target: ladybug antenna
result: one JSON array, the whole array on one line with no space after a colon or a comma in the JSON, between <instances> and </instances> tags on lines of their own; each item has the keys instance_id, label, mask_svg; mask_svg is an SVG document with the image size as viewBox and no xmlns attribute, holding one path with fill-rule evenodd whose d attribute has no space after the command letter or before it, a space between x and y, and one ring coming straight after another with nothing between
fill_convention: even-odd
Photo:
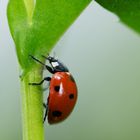
<instances>
[{"instance_id":1,"label":"ladybug antenna","mask_svg":"<svg viewBox=\"0 0 140 140\"><path fill-rule=\"evenodd\" d=\"M30 57L36 61L44 66L47 66L39 60L34 57L35 56L29 55Z\"/></svg>"},{"instance_id":2,"label":"ladybug antenna","mask_svg":"<svg viewBox=\"0 0 140 140\"><path fill-rule=\"evenodd\" d=\"M40 55L46 59L48 59L49 56L50 58L49 53L47 57L43 55Z\"/></svg>"},{"instance_id":3,"label":"ladybug antenna","mask_svg":"<svg viewBox=\"0 0 140 140\"><path fill-rule=\"evenodd\" d=\"M48 60L50 60L54 57L51 57L48 53L48 56L47 57L43 55L41 56Z\"/></svg>"}]
</instances>

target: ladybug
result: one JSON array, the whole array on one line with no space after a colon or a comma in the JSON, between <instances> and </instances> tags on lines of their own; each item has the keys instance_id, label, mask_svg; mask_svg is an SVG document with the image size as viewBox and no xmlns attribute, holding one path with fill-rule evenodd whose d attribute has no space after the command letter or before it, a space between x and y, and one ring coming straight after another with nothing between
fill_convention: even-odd
<instances>
[{"instance_id":1,"label":"ladybug","mask_svg":"<svg viewBox=\"0 0 140 140\"><path fill-rule=\"evenodd\" d=\"M48 55L47 57L43 56L49 62L51 66L46 65L37 59L33 56L31 56L34 60L45 66L46 69L52 74L53 74L52 77L46 77L41 81L38 83L30 83L30 85L39 85L43 84L44 81L48 81L49 83L49 93L48 97L47 101L48 102L43 104L45 108L45 113L43 121L44 123L47 117L48 119L48 123L51 124L55 124L60 122L64 120L69 116L73 109L76 103L77 99L77 88L76 83L73 77L66 66L60 61L57 59L53 57Z\"/></svg>"}]
</instances>

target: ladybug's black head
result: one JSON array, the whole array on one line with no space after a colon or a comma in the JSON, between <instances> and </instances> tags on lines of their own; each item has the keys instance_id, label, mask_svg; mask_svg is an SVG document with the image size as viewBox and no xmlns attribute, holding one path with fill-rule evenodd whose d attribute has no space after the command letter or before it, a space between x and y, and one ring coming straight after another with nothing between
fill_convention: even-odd
<instances>
[{"instance_id":1,"label":"ladybug's black head","mask_svg":"<svg viewBox=\"0 0 140 140\"><path fill-rule=\"evenodd\" d=\"M55 58L51 56L48 56L47 59L50 63L52 62L56 62L59 61Z\"/></svg>"},{"instance_id":2,"label":"ladybug's black head","mask_svg":"<svg viewBox=\"0 0 140 140\"><path fill-rule=\"evenodd\" d=\"M48 57L45 57L49 62L52 66L55 72L68 72L69 71L67 67L61 62L57 59L53 57L48 55Z\"/></svg>"}]
</instances>

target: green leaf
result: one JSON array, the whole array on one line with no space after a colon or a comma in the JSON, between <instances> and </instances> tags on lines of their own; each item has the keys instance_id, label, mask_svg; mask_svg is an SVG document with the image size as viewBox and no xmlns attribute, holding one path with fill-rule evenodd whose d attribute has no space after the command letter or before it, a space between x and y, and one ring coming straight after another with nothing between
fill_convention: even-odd
<instances>
[{"instance_id":1,"label":"green leaf","mask_svg":"<svg viewBox=\"0 0 140 140\"><path fill-rule=\"evenodd\" d=\"M8 8L7 12L8 20L12 36L15 42L18 59L22 70L27 73L35 63L29 59L29 55L32 55L40 59L42 54L47 54L52 48L63 34L74 21L80 14L83 10L91 1L92 0L40 0L36 0L36 4L33 0L9 0Z\"/></svg>"},{"instance_id":2,"label":"green leaf","mask_svg":"<svg viewBox=\"0 0 140 140\"><path fill-rule=\"evenodd\" d=\"M96 2L97 2L105 8L116 14L120 19L121 21L133 29L137 32L140 33L140 1L138 0L96 0Z\"/></svg>"}]
</instances>

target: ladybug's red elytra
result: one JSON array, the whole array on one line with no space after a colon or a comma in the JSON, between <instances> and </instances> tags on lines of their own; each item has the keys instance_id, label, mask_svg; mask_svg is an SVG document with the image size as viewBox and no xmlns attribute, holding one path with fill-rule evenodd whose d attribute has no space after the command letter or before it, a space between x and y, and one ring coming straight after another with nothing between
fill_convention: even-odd
<instances>
[{"instance_id":1,"label":"ladybug's red elytra","mask_svg":"<svg viewBox=\"0 0 140 140\"><path fill-rule=\"evenodd\" d=\"M44 120L45 122L47 115L48 117L48 122L49 124L53 124L58 123L64 120L69 116L73 109L76 103L77 97L77 87L75 81L73 77L66 66L61 62L57 59L48 55L48 57L42 56L47 60L48 60L51 66L46 65L37 59L33 56L31 56L34 60L40 63L45 66L45 67L49 72L53 74L52 77L45 77L41 82L37 83L30 83L30 85L40 85L45 81L46 81L50 82L49 91L49 95L46 103L43 104L46 110L45 111Z\"/></svg>"}]
</instances>

